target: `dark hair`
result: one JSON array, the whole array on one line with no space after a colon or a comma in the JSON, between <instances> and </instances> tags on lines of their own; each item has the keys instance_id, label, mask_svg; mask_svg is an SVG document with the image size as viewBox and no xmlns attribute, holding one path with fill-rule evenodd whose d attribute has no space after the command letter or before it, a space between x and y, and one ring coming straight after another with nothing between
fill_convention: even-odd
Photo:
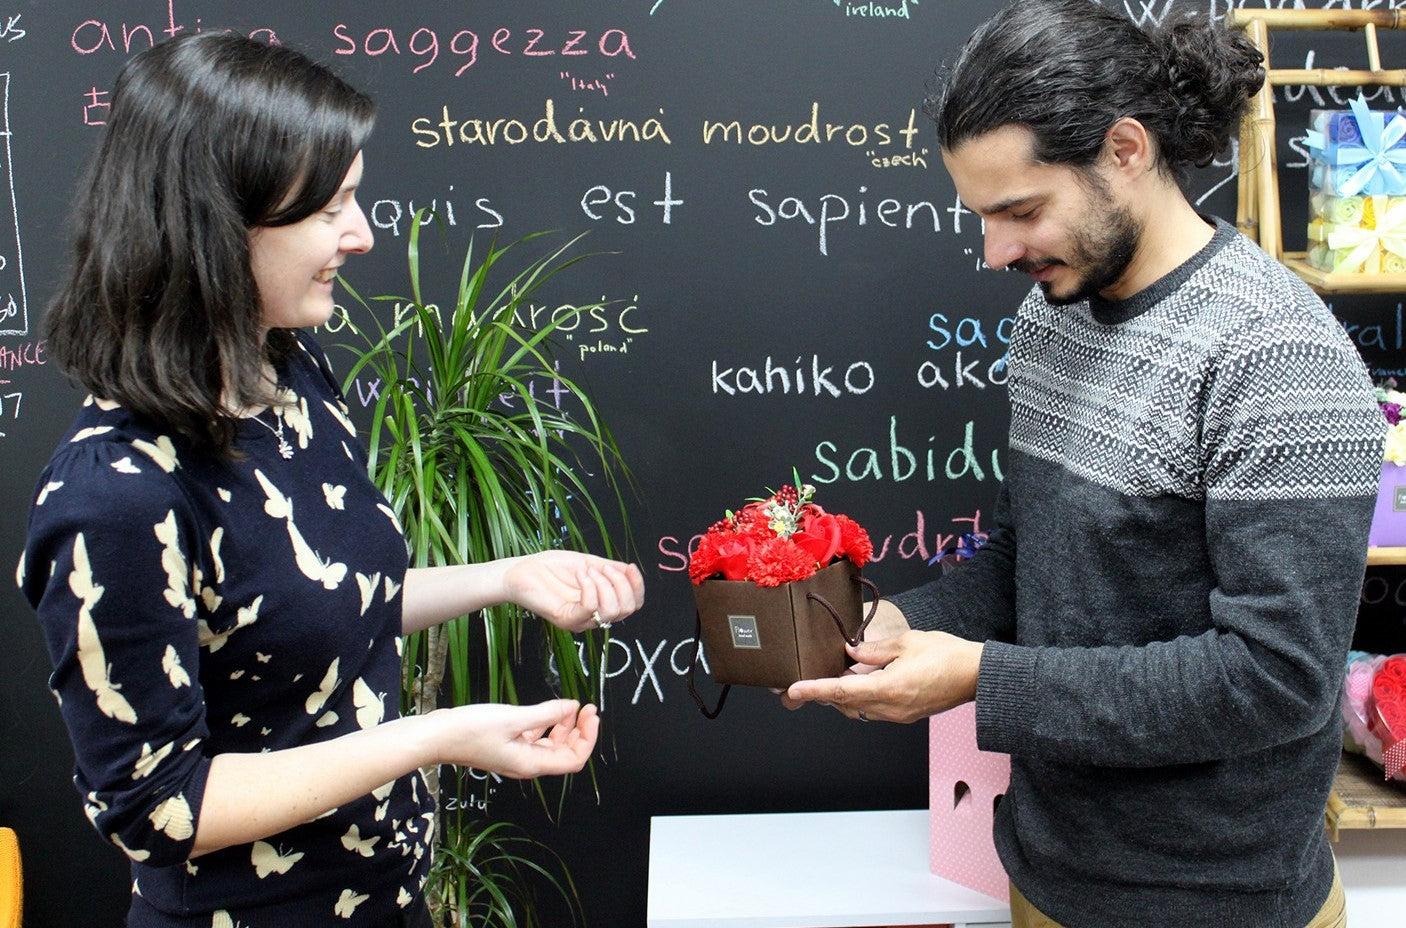
<instances>
[{"instance_id":1,"label":"dark hair","mask_svg":"<svg viewBox=\"0 0 1406 928\"><path fill-rule=\"evenodd\" d=\"M1108 128L1121 117L1136 118L1156 140L1158 168L1183 182L1191 166L1204 166L1228 144L1248 101L1264 83L1263 57L1243 32L1230 31L1191 12L1174 13L1152 30L1141 29L1125 16L1103 8L1091 0L1018 0L997 13L970 37L951 70L940 69L923 111L936 122L940 145L950 151L963 142L1009 124L1025 125L1034 135L1034 156L1041 162L1088 168L1099 158Z\"/></svg>"},{"instance_id":2,"label":"dark hair","mask_svg":"<svg viewBox=\"0 0 1406 928\"><path fill-rule=\"evenodd\" d=\"M374 116L372 100L299 52L230 34L204 33L176 37L132 57L117 77L105 132L80 184L72 217L71 262L47 315L48 350L65 372L101 399L109 399L178 433L199 448L233 457L234 426L221 398L251 406L269 402L263 364L291 349L293 333L275 330L262 345L260 302L250 265L248 233L255 227L294 224L325 206L333 197L370 132Z\"/></svg>"}]
</instances>

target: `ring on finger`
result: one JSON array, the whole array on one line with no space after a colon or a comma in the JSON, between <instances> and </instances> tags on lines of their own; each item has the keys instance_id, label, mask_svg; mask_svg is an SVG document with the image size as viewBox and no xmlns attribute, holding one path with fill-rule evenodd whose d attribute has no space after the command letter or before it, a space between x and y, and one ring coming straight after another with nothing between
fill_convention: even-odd
<instances>
[{"instance_id":1,"label":"ring on finger","mask_svg":"<svg viewBox=\"0 0 1406 928\"><path fill-rule=\"evenodd\" d=\"M597 629L605 629L610 624L603 620L599 610L594 610L591 616L591 620Z\"/></svg>"},{"instance_id":2,"label":"ring on finger","mask_svg":"<svg viewBox=\"0 0 1406 928\"><path fill-rule=\"evenodd\" d=\"M871 721L864 710L858 710L857 715L858 719L863 722L867 722Z\"/></svg>"}]
</instances>

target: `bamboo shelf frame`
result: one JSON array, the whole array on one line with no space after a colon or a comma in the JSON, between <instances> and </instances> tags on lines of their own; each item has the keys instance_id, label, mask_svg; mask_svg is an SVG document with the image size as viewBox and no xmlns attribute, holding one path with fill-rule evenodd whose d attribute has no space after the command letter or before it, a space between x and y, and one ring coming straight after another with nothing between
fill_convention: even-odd
<instances>
[{"instance_id":1,"label":"bamboo shelf frame","mask_svg":"<svg viewBox=\"0 0 1406 928\"><path fill-rule=\"evenodd\" d=\"M1273 257L1286 265L1321 294L1406 292L1406 274L1346 274L1325 272L1308 264L1304 252L1284 252L1279 196L1273 87L1302 85L1325 86L1406 86L1406 69L1382 69L1377 38L1378 29L1406 29L1406 16L1395 10L1272 10L1232 9L1226 17L1229 27L1243 29L1263 55L1267 81L1253 100L1240 129L1237 226ZM1344 752L1324 812L1325 827L1334 842L1344 829L1406 828L1406 785L1383 780L1382 770L1364 757ZM1275 69L1270 65L1269 30L1304 31L1363 31L1369 65L1367 70ZM1379 547L1368 549L1368 565L1406 565L1406 547Z\"/></svg>"},{"instance_id":2,"label":"bamboo shelf frame","mask_svg":"<svg viewBox=\"0 0 1406 928\"><path fill-rule=\"evenodd\" d=\"M1383 771L1368 759L1360 755L1344 752L1325 809L1325 826L1332 841L1337 842L1343 829L1365 829L1406 828L1406 784L1384 780Z\"/></svg>"},{"instance_id":3,"label":"bamboo shelf frame","mask_svg":"<svg viewBox=\"0 0 1406 928\"><path fill-rule=\"evenodd\" d=\"M1273 257L1285 264L1321 294L1383 293L1406 292L1406 273L1359 274L1331 273L1309 266L1304 252L1284 252L1275 140L1276 132L1273 87L1303 85L1326 86L1406 86L1406 69L1382 69L1377 34L1379 29L1406 30L1406 10L1368 10L1232 9L1227 15L1228 26L1244 30L1264 56L1266 83L1255 96L1241 126L1239 140L1237 226ZM1367 70L1275 69L1270 65L1269 30L1292 31L1362 31L1365 40L1368 65Z\"/></svg>"},{"instance_id":4,"label":"bamboo shelf frame","mask_svg":"<svg viewBox=\"0 0 1406 928\"><path fill-rule=\"evenodd\" d=\"M1371 566L1406 565L1406 547L1373 547L1368 549L1368 557L1367 564Z\"/></svg>"}]
</instances>

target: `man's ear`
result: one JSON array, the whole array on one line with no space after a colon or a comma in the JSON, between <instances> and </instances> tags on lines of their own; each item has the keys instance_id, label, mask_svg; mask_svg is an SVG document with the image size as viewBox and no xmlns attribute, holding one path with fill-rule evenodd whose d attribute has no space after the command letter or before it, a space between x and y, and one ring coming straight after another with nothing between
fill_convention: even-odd
<instances>
[{"instance_id":1,"label":"man's ear","mask_svg":"<svg viewBox=\"0 0 1406 928\"><path fill-rule=\"evenodd\" d=\"M1115 121L1107 131L1105 138L1105 156L1108 167L1115 171L1133 177L1146 173L1154 168L1156 163L1155 142L1145 126L1138 119L1124 116Z\"/></svg>"}]
</instances>

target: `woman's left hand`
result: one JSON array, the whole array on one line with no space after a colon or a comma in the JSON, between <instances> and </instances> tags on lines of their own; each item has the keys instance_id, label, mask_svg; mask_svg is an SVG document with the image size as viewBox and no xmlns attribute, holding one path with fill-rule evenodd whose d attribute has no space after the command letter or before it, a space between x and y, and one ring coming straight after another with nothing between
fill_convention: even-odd
<instances>
[{"instance_id":1,"label":"woman's left hand","mask_svg":"<svg viewBox=\"0 0 1406 928\"><path fill-rule=\"evenodd\" d=\"M583 553L559 550L549 550L514 559L503 574L506 598L563 629L576 632L605 627L624 618L641 607L644 601L644 580L638 566Z\"/></svg>"}]
</instances>

